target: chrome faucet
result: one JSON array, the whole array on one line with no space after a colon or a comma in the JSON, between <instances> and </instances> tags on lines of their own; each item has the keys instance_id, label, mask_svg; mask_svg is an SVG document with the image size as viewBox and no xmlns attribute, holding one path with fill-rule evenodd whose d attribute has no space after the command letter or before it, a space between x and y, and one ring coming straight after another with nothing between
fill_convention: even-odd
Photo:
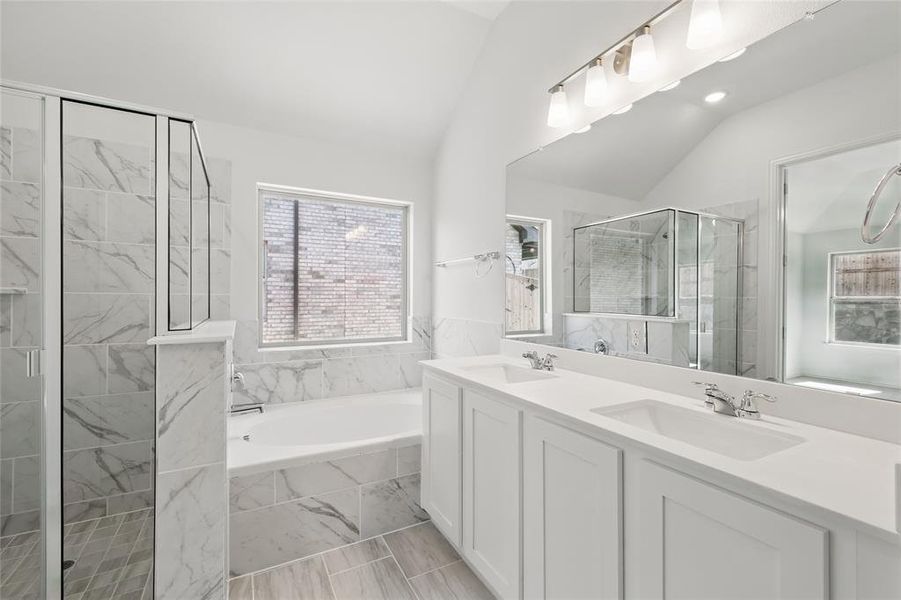
<instances>
[{"instance_id":1,"label":"chrome faucet","mask_svg":"<svg viewBox=\"0 0 901 600\"><path fill-rule=\"evenodd\" d=\"M776 397L767 394L746 390L740 402L736 404L736 397L718 388L718 384L694 381L694 385L705 386L705 403L716 413L735 417L755 419L760 419L760 413L756 403L756 399L761 399L771 402L776 402Z\"/></svg>"},{"instance_id":2,"label":"chrome faucet","mask_svg":"<svg viewBox=\"0 0 901 600\"><path fill-rule=\"evenodd\" d=\"M234 415L257 411L261 414L263 414L263 408L264 404L261 402L249 402L247 403L232 404L229 410L230 414Z\"/></svg>"},{"instance_id":3,"label":"chrome faucet","mask_svg":"<svg viewBox=\"0 0 901 600\"><path fill-rule=\"evenodd\" d=\"M522 356L530 361L531 367L533 369L540 370L553 371L555 367L553 360L559 357L556 355L549 353L541 359L536 351L529 351L522 354Z\"/></svg>"}]
</instances>

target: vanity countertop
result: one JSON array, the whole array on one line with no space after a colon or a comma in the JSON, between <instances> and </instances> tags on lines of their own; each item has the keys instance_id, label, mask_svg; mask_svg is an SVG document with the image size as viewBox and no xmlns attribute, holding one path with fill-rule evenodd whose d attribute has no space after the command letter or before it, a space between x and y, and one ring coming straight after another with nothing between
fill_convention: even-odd
<instances>
[{"instance_id":1,"label":"vanity countertop","mask_svg":"<svg viewBox=\"0 0 901 600\"><path fill-rule=\"evenodd\" d=\"M482 388L496 392L517 403L573 424L582 429L598 429L609 439L638 447L645 452L689 462L704 470L711 470L738 486L746 483L765 493L775 495L789 504L803 504L853 522L856 527L896 542L901 542L896 522L895 481L896 464L901 463L901 445L765 415L766 406L761 406L762 418L758 421L742 419L741 424L802 437L805 442L755 460L738 460L707 450L595 413L591 409L650 399L707 413L701 391L693 398L558 368L553 373L556 377L526 382L506 383L467 369L477 366L503 364L527 367L527 362L500 355L423 361L426 370L464 380ZM726 421L735 417L720 416Z\"/></svg>"}]
</instances>

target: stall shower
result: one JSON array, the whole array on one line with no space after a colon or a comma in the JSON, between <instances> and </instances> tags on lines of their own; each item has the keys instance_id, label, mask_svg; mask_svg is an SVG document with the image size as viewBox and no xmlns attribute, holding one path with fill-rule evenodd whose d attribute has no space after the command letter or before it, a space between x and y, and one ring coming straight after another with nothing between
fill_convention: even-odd
<instances>
[{"instance_id":1,"label":"stall shower","mask_svg":"<svg viewBox=\"0 0 901 600\"><path fill-rule=\"evenodd\" d=\"M645 354L653 360L736 375L740 365L742 290L742 244L744 223L738 219L673 208L665 208L606 220L574 229L574 312L567 320L571 322L570 329L578 329L587 316L591 318L593 332L601 332L597 340L580 340L586 349L603 348L609 353L627 355ZM573 346L571 334L566 345Z\"/></svg>"}]
</instances>

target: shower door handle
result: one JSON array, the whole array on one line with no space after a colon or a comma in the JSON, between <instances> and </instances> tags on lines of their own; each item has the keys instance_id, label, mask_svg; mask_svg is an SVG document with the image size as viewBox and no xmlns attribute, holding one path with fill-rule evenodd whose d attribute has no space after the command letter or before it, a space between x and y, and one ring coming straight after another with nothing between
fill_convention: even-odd
<instances>
[{"instance_id":1,"label":"shower door handle","mask_svg":"<svg viewBox=\"0 0 901 600\"><path fill-rule=\"evenodd\" d=\"M31 378L37 377L41 375L41 358L42 350L32 350L26 352L26 377Z\"/></svg>"}]
</instances>

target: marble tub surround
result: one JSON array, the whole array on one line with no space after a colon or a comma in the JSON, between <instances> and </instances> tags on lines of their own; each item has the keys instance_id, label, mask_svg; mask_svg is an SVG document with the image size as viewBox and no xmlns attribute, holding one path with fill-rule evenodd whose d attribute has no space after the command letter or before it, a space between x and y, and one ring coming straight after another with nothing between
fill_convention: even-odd
<instances>
[{"instance_id":1,"label":"marble tub surround","mask_svg":"<svg viewBox=\"0 0 901 600\"><path fill-rule=\"evenodd\" d=\"M563 346L570 349L593 352L595 342L600 339L606 340L609 348L609 355L640 359L677 366L689 366L690 323L686 320L662 318L647 319L637 316L604 315L587 313L570 313L564 315L565 332Z\"/></svg>"},{"instance_id":2,"label":"marble tub surround","mask_svg":"<svg viewBox=\"0 0 901 600\"><path fill-rule=\"evenodd\" d=\"M229 600L280 600L286 598L301 600L346 600L366 598L373 600L436 600L440 599L493 600L493 596L431 523L415 525L386 535L375 537L270 569L231 579L229 583Z\"/></svg>"},{"instance_id":3,"label":"marble tub surround","mask_svg":"<svg viewBox=\"0 0 901 600\"><path fill-rule=\"evenodd\" d=\"M382 448L334 458L315 460L286 468L229 477L230 544L230 571L232 575L242 575L339 547L428 520L428 516L420 505L419 443L395 448Z\"/></svg>"},{"instance_id":4,"label":"marble tub surround","mask_svg":"<svg viewBox=\"0 0 901 600\"><path fill-rule=\"evenodd\" d=\"M431 357L431 326L428 316L414 316L412 320L412 340L402 343L326 347L291 350L259 349L258 321L238 321L235 342L236 370L244 374L244 385L236 390L236 399L241 402L280 403L337 397L419 387L421 383L421 368L418 362Z\"/></svg>"},{"instance_id":5,"label":"marble tub surround","mask_svg":"<svg viewBox=\"0 0 901 600\"><path fill-rule=\"evenodd\" d=\"M801 443L755 460L738 460L594 413L592 409L649 399L708 414L701 394L690 384L684 370L662 365L651 365L610 357L601 358L560 348L555 379L507 385L476 374L465 368L480 364L504 362L526 367L519 355L531 345L507 340L503 344L506 355L430 361L424 364L427 370L464 380L500 393L511 401L564 421L577 430L603 433L605 437L614 436L619 445L637 449L653 457L657 455L703 473L706 480L741 487L748 495L763 494L774 507L789 511L803 507L830 523L861 531L897 543L900 539L895 517L894 471L900 445L774 416L779 408L805 419L804 405L810 397L817 412L823 409L824 394L799 393L793 386L757 381L753 389L779 396L779 402L762 407L764 414L760 421L743 420L737 423L744 428L773 431L801 438ZM710 374L728 392L741 393L747 386L747 380L733 376ZM901 417L895 404L882 417L897 425ZM842 404L835 404L833 414L843 412ZM835 401L842 402L846 397L835 394ZM861 410L858 397L854 409Z\"/></svg>"},{"instance_id":6,"label":"marble tub surround","mask_svg":"<svg viewBox=\"0 0 901 600\"><path fill-rule=\"evenodd\" d=\"M159 598L224 598L226 594L227 519L228 513L226 462L226 410L231 401L227 366L232 360L232 344L229 324L213 323L199 329L196 335L168 336L151 340L158 354L156 420L157 453L156 550L155 591Z\"/></svg>"},{"instance_id":7,"label":"marble tub surround","mask_svg":"<svg viewBox=\"0 0 901 600\"><path fill-rule=\"evenodd\" d=\"M435 357L446 357L469 356L484 354L489 354L497 352L500 339L503 335L504 328L503 323L496 323L448 317L442 317L435 320L432 334L433 342L432 352Z\"/></svg>"},{"instance_id":8,"label":"marble tub surround","mask_svg":"<svg viewBox=\"0 0 901 600\"><path fill-rule=\"evenodd\" d=\"M41 397L39 379L25 377L26 353L41 345L41 301L40 276L41 272L40 237L42 197L40 132L35 129L4 124L0 128L0 252L0 288L18 288L15 294L0 294L0 535L7 536L40 529L41 452Z\"/></svg>"}]
</instances>

